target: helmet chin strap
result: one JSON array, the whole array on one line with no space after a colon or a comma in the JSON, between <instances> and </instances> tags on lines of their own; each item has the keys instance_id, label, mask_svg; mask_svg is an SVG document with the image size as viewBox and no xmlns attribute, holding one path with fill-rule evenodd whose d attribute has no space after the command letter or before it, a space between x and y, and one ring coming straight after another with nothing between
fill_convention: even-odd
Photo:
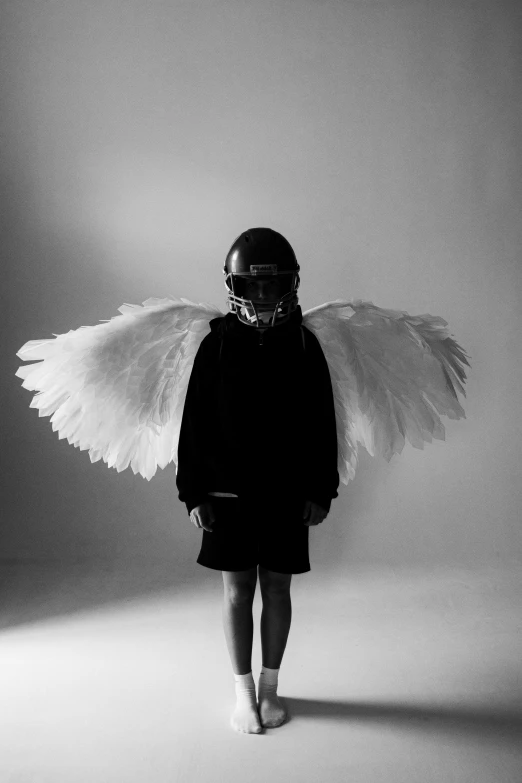
<instances>
[{"instance_id":1,"label":"helmet chin strap","mask_svg":"<svg viewBox=\"0 0 522 783\"><path fill-rule=\"evenodd\" d=\"M259 322L269 328L273 315L273 309L268 310L258 310L258 318ZM243 315L246 319L252 323L256 324L256 315L252 308L241 307L241 311ZM276 314L275 323L278 319Z\"/></svg>"}]
</instances>

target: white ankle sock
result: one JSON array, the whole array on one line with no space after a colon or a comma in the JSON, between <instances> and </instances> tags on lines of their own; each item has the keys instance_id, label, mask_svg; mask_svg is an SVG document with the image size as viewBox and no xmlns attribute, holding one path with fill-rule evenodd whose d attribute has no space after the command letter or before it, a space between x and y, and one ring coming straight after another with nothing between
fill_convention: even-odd
<instances>
[{"instance_id":1,"label":"white ankle sock","mask_svg":"<svg viewBox=\"0 0 522 783\"><path fill-rule=\"evenodd\" d=\"M236 693L241 692L253 691L255 694L255 685L252 670L246 674L234 674L234 677L236 685Z\"/></svg>"},{"instance_id":2,"label":"white ankle sock","mask_svg":"<svg viewBox=\"0 0 522 783\"><path fill-rule=\"evenodd\" d=\"M278 679L279 669L271 669L263 665L260 675L258 692L259 698L259 713L261 720L261 724L266 727L276 727L283 723L287 715L285 708L277 695Z\"/></svg>"},{"instance_id":3,"label":"white ankle sock","mask_svg":"<svg viewBox=\"0 0 522 783\"><path fill-rule=\"evenodd\" d=\"M260 686L271 688L275 685L274 689L277 690L278 682L278 678L279 668L275 669L268 668L262 665L260 676Z\"/></svg>"},{"instance_id":4,"label":"white ankle sock","mask_svg":"<svg viewBox=\"0 0 522 783\"><path fill-rule=\"evenodd\" d=\"M231 718L231 725L237 731L248 733L260 733L262 729L257 710L255 684L253 679L252 670L248 674L234 674L236 695L237 699L236 707Z\"/></svg>"}]
</instances>

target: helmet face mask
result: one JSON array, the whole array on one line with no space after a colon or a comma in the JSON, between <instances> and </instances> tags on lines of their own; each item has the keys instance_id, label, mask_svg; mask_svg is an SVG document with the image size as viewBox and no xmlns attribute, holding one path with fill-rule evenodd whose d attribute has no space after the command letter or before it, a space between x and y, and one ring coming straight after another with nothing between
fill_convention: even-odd
<instances>
[{"instance_id":1,"label":"helmet face mask","mask_svg":"<svg viewBox=\"0 0 522 783\"><path fill-rule=\"evenodd\" d=\"M271 229L259 228L246 231L237 238L227 256L223 270L229 310L235 313L241 322L259 329L266 329L286 322L297 307L298 302L297 291L299 284L299 265L291 246L284 237Z\"/></svg>"},{"instance_id":2,"label":"helmet face mask","mask_svg":"<svg viewBox=\"0 0 522 783\"><path fill-rule=\"evenodd\" d=\"M295 283L295 273L281 273L270 280L253 276L230 274L227 277L226 283L229 307L238 317L244 323L260 328L268 328L286 322L297 305L297 295L294 289ZM229 285L233 287L231 291Z\"/></svg>"}]
</instances>

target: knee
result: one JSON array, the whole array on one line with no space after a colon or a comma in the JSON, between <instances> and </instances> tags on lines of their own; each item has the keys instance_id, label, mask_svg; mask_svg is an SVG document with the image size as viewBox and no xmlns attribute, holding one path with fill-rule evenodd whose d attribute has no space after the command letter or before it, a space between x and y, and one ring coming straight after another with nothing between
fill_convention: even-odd
<instances>
[{"instance_id":1,"label":"knee","mask_svg":"<svg viewBox=\"0 0 522 783\"><path fill-rule=\"evenodd\" d=\"M286 575L269 576L265 575L260 581L261 590L263 598L274 600L284 601L290 599L290 579L280 577Z\"/></svg>"},{"instance_id":2,"label":"knee","mask_svg":"<svg viewBox=\"0 0 522 783\"><path fill-rule=\"evenodd\" d=\"M289 587L278 585L266 585L261 588L261 592L263 601L286 602L290 602L290 591Z\"/></svg>"},{"instance_id":3,"label":"knee","mask_svg":"<svg viewBox=\"0 0 522 783\"><path fill-rule=\"evenodd\" d=\"M234 605L240 605L249 604L253 602L255 591L255 586L247 585L236 585L232 586L226 586L224 590L224 595L227 602Z\"/></svg>"}]
</instances>

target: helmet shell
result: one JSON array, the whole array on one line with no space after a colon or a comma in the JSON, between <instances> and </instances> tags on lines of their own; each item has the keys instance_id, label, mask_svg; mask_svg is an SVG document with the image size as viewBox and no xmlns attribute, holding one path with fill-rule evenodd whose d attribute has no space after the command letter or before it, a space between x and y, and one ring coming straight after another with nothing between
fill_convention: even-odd
<instances>
[{"instance_id":1,"label":"helmet shell","mask_svg":"<svg viewBox=\"0 0 522 783\"><path fill-rule=\"evenodd\" d=\"M298 304L297 291L299 284L299 265L293 249L284 236L270 228L259 227L249 229L238 236L227 253L223 269L228 297L227 301L230 310L235 313L243 323L258 328L266 328L286 322ZM270 321L260 319L260 303L244 298L241 283L244 279L267 278L275 275L279 278L283 295L276 301L264 302L262 309L265 313L270 309Z\"/></svg>"}]
</instances>

